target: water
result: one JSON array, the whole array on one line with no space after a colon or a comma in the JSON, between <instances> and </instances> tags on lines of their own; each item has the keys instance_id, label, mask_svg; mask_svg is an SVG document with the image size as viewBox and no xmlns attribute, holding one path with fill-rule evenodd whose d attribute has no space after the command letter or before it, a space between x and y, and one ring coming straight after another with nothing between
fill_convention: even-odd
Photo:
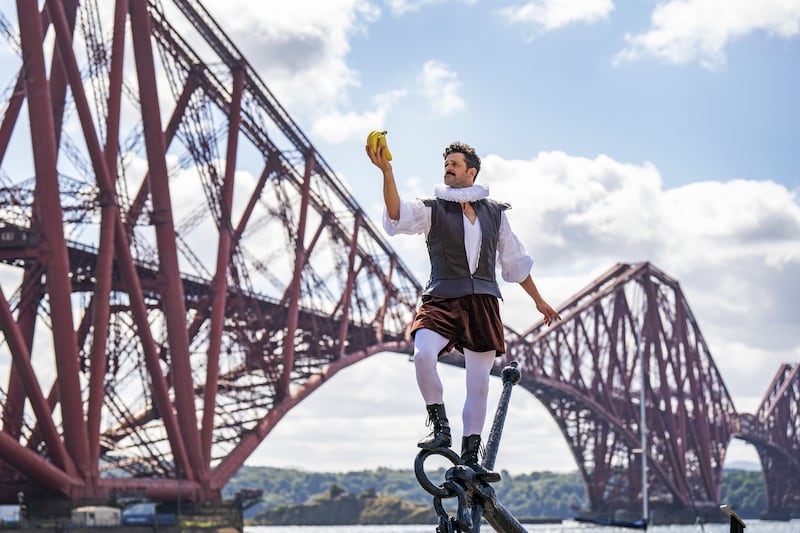
<instances>
[{"instance_id":1,"label":"water","mask_svg":"<svg viewBox=\"0 0 800 533\"><path fill-rule=\"evenodd\" d=\"M244 533L435 533L436 525L377 525L373 526L249 526L244 528ZM524 526L528 533L629 533L636 530L603 526L596 526L566 520L560 524L533 524ZM800 533L800 520L785 522L750 520L744 520L746 525L745 533ZM668 526L652 526L646 531L650 533L730 533L730 524L717 524ZM493 533L494 529L485 523L481 528L481 533Z\"/></svg>"}]
</instances>

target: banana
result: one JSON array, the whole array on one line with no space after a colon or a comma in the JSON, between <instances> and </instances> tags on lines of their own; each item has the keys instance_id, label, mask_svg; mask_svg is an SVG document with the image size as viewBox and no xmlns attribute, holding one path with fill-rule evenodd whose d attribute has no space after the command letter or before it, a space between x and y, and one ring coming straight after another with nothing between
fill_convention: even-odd
<instances>
[{"instance_id":1,"label":"banana","mask_svg":"<svg viewBox=\"0 0 800 533\"><path fill-rule=\"evenodd\" d=\"M373 130L369 134L367 138L367 144L374 152L377 148L377 137L383 132Z\"/></svg>"},{"instance_id":2,"label":"banana","mask_svg":"<svg viewBox=\"0 0 800 533\"><path fill-rule=\"evenodd\" d=\"M367 145L374 151L376 152L380 143L384 146L385 153L387 160L392 161L392 156L387 144L386 137L387 131L381 131L373 130L368 134L367 141Z\"/></svg>"},{"instance_id":3,"label":"banana","mask_svg":"<svg viewBox=\"0 0 800 533\"><path fill-rule=\"evenodd\" d=\"M379 135L378 140L379 144L381 144L384 146L385 154L387 160L390 161L392 160L392 155L388 147L388 144L386 138L386 132L383 132L383 133Z\"/></svg>"}]
</instances>

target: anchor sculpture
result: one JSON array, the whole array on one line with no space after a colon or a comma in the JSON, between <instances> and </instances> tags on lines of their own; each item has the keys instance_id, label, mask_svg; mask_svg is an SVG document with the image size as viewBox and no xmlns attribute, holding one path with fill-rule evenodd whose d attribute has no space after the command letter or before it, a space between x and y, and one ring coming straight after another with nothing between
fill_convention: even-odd
<instances>
[{"instance_id":1,"label":"anchor sculpture","mask_svg":"<svg viewBox=\"0 0 800 533\"><path fill-rule=\"evenodd\" d=\"M494 489L487 483L476 476L472 469L461 463L460 456L450 448L437 448L430 450L421 450L416 458L414 467L417 480L424 489L433 496L433 504L439 520L435 533L480 533L481 521L483 517L497 531L508 533L527 533L525 529L497 499ZM489 470L493 469L507 412L512 387L520 381L521 375L516 362L511 362L501 373L503 388L487 442L482 465ZM454 465L445 472L445 481L440 485L434 484L428 477L424 469L425 460L434 455L443 456ZM444 508L442 499L457 498L457 509L453 517Z\"/></svg>"}]
</instances>

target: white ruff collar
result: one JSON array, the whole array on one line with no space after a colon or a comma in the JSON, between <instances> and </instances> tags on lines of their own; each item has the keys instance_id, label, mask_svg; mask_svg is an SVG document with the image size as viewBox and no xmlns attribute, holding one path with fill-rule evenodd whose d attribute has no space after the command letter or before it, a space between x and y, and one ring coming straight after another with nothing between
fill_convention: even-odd
<instances>
[{"instance_id":1,"label":"white ruff collar","mask_svg":"<svg viewBox=\"0 0 800 533\"><path fill-rule=\"evenodd\" d=\"M474 184L470 187L456 188L443 184L440 184L435 187L434 193L436 198L458 203L478 201L489 196L489 187L482 184Z\"/></svg>"}]
</instances>

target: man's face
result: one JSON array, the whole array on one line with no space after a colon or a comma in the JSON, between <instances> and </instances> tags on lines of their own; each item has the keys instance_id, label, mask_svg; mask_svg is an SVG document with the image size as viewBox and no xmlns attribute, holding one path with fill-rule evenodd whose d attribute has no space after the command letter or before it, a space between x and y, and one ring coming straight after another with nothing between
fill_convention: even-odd
<instances>
[{"instance_id":1,"label":"man's face","mask_svg":"<svg viewBox=\"0 0 800 533\"><path fill-rule=\"evenodd\" d=\"M444 182L451 187L456 188L462 188L472 186L475 177L476 169L472 168L468 169L466 163L464 154L460 153L448 154L444 162Z\"/></svg>"}]
</instances>

